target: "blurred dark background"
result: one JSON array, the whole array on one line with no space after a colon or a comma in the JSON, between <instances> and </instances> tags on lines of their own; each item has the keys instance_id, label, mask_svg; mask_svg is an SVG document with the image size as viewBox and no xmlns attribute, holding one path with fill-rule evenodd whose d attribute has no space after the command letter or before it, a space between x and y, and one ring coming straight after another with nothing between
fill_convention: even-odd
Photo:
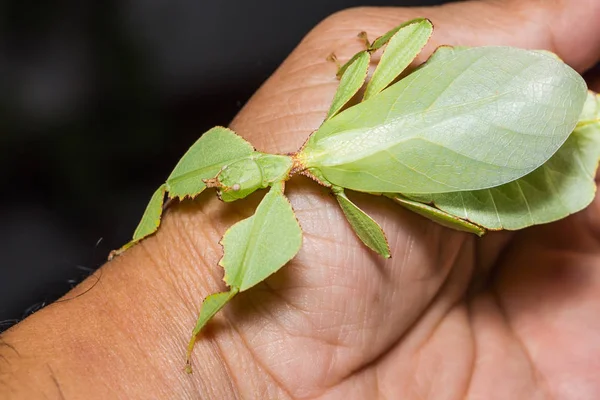
<instances>
[{"instance_id":1,"label":"blurred dark background","mask_svg":"<svg viewBox=\"0 0 600 400\"><path fill-rule=\"evenodd\" d=\"M417 6L439 4L443 0L304 0L300 2L271 0L119 0L76 0L54 1L0 0L0 174L3 191L0 208L0 331L61 296L105 262L108 252L128 241L152 192L161 184L184 151L209 127L227 124L246 101L312 27L332 12L359 5Z\"/></svg>"}]
</instances>

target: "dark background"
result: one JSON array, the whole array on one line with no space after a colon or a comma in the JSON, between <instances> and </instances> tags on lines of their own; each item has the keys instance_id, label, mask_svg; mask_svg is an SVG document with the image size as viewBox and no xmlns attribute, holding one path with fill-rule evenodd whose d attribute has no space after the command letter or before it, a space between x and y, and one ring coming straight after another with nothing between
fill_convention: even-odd
<instances>
[{"instance_id":1,"label":"dark background","mask_svg":"<svg viewBox=\"0 0 600 400\"><path fill-rule=\"evenodd\" d=\"M226 125L245 102L311 28L332 12L359 5L414 6L440 4L443 0L354 1L350 0L304 0L300 2L276 0L88 0L50 1L0 0L0 178L2 190L0 215L0 331L61 296L105 262L108 252L128 241L152 192L162 183L179 158L201 133L214 125Z\"/></svg>"}]
</instances>

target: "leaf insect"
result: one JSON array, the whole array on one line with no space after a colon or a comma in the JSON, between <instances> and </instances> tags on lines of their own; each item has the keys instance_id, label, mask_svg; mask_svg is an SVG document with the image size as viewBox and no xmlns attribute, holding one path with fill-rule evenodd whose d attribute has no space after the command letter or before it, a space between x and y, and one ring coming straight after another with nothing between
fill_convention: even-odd
<instances>
[{"instance_id":1,"label":"leaf insect","mask_svg":"<svg viewBox=\"0 0 600 400\"><path fill-rule=\"evenodd\" d=\"M191 356L197 335L210 319L239 292L246 290L269 277L295 256L302 245L302 230L284 193L284 183L295 174L304 174L332 190L349 224L366 246L387 259L391 251L382 228L346 196L346 189L385 196L406 208L445 226L482 236L487 230L518 229L563 218L586 207L593 199L596 186L594 180L600 154L600 96L588 91L582 77L551 53L506 47L441 47L423 64L412 71L406 70L429 40L434 28L429 20L420 18L403 23L371 43L362 34L367 47L338 69L340 83L324 122L310 137L299 151L291 155L276 155L256 151L251 144L226 127L215 127L203 134L184 155L167 179L154 193L130 242L112 253L112 258L159 229L164 200L194 198L208 187L215 188L221 200L229 202L241 199L260 189L269 189L254 214L229 228L221 240L223 256L219 263L225 270L224 280L231 290L205 297L188 346L186 370L191 373ZM366 79L372 53L386 47L370 81ZM362 87L365 91L359 104L348 105Z\"/></svg>"}]
</instances>

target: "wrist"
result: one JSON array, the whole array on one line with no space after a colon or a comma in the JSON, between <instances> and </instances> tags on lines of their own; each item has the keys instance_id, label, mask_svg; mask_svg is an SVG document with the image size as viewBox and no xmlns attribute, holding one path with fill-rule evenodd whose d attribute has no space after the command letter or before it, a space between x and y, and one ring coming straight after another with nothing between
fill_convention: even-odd
<instances>
[{"instance_id":1,"label":"wrist","mask_svg":"<svg viewBox=\"0 0 600 400\"><path fill-rule=\"evenodd\" d=\"M0 354L7 358L0 367L0 377L7 375L16 394L22 395L24 390L47 394L59 389L66 398L149 397L150 393L163 393L160 397L182 397L182 392L193 398L199 391L211 398L226 398L236 389L234 376L244 369L246 373L250 371L251 357L245 357L236 345L239 341L234 330L208 329L196 346L193 359L194 375L184 373L186 345L192 330L203 298L209 294L223 289L222 272L217 266L222 250L218 242L228 222L223 221L223 205L211 196L203 196L201 208L196 202L186 202L167 212L160 230L105 266L63 299L32 316L4 334L1 339L12 347L2 346ZM218 325L226 318L220 315L214 322Z\"/></svg>"}]
</instances>

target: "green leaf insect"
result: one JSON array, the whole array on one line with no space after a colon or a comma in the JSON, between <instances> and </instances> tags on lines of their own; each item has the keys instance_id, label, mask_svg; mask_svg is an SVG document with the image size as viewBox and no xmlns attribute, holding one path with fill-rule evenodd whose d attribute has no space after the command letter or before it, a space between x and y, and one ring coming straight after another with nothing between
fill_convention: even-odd
<instances>
[{"instance_id":1,"label":"green leaf insect","mask_svg":"<svg viewBox=\"0 0 600 400\"><path fill-rule=\"evenodd\" d=\"M347 197L346 191L352 190L381 196L444 226L482 236L488 230L513 230L561 219L586 207L594 198L596 187L594 179L600 157L600 96L588 91L584 79L552 53L505 47L439 47L422 66L410 67L431 36L434 27L429 20L420 18L402 24L370 43L363 32L360 36L367 46L338 69L339 86L323 123L296 153L289 155L268 154L256 151L251 144L227 128L216 127L203 134L184 155L166 181L153 195L131 241L109 257L118 255L159 229L162 214L173 199L182 200L195 197L207 188L215 188L220 199L226 202L240 200L259 189L268 189L253 215L233 225L222 237L224 280L230 290L205 297L188 346L186 370L191 373L191 355L197 336L212 317L236 295L267 279L295 256L302 245L302 230L284 193L285 182L295 174L303 174L330 188L350 226L367 247L384 257L390 257L391 251L382 228ZM370 80L366 83L372 52L384 51Z\"/></svg>"}]
</instances>

